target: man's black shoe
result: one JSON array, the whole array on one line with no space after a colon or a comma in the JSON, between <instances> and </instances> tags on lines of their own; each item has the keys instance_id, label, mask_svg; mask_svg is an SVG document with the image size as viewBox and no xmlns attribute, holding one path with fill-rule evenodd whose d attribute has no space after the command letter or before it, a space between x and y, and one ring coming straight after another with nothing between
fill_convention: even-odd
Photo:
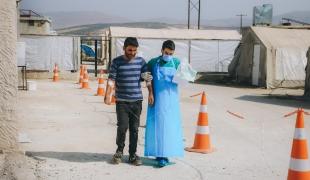
<instances>
[{"instance_id":1,"label":"man's black shoe","mask_svg":"<svg viewBox=\"0 0 310 180\"><path fill-rule=\"evenodd\" d=\"M129 160L128 158L129 163L135 165L135 166L139 166L142 165L142 161L141 161L140 157L135 154L134 155L130 155Z\"/></svg>"},{"instance_id":2,"label":"man's black shoe","mask_svg":"<svg viewBox=\"0 0 310 180\"><path fill-rule=\"evenodd\" d=\"M116 152L113 156L112 160L111 161L112 164L118 164L122 162L123 153L118 151L119 152Z\"/></svg>"}]
</instances>

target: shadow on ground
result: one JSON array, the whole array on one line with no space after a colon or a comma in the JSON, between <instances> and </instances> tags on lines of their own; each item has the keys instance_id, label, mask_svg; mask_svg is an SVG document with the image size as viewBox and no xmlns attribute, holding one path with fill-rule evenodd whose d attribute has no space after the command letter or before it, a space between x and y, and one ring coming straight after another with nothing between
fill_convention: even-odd
<instances>
[{"instance_id":1,"label":"shadow on ground","mask_svg":"<svg viewBox=\"0 0 310 180\"><path fill-rule=\"evenodd\" d=\"M310 99L303 96L299 96L283 95L272 95L266 94L262 95L249 95L241 96L235 99L246 101L249 101L253 102L269 104L284 106L298 108L302 107L300 108L310 109Z\"/></svg>"},{"instance_id":2,"label":"shadow on ground","mask_svg":"<svg viewBox=\"0 0 310 180\"><path fill-rule=\"evenodd\" d=\"M258 88L247 83L240 83L236 82L233 78L229 76L229 74L224 72L202 73L200 71L196 77L195 84L205 84L218 86L225 87L244 88Z\"/></svg>"},{"instance_id":3,"label":"shadow on ground","mask_svg":"<svg viewBox=\"0 0 310 180\"><path fill-rule=\"evenodd\" d=\"M27 156L40 159L43 158L49 158L56 159L64 161L73 162L85 163L90 162L102 162L100 161L108 162L110 161L113 155L112 154L96 153L75 152L59 152L47 151L39 152L28 151L26 152L26 156Z\"/></svg>"},{"instance_id":4,"label":"shadow on ground","mask_svg":"<svg viewBox=\"0 0 310 180\"><path fill-rule=\"evenodd\" d=\"M44 160L44 158L49 158L56 159L64 161L81 163L98 162L106 162L112 165L111 160L114 154L96 153L76 152L60 152L46 151L40 152L26 151L26 156L33 158L37 160ZM156 159L151 158L141 157L142 163L143 161L143 166L151 166L155 168L158 168ZM128 155L124 155L123 160L123 162L127 163L128 159Z\"/></svg>"}]
</instances>

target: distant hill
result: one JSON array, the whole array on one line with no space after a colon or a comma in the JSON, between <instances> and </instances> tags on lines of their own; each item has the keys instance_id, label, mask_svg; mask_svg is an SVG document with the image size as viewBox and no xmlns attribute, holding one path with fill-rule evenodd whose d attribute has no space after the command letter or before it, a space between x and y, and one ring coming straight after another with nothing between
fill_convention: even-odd
<instances>
[{"instance_id":1,"label":"distant hill","mask_svg":"<svg viewBox=\"0 0 310 180\"><path fill-rule=\"evenodd\" d=\"M49 16L52 20L52 25L54 29L64 28L67 27L78 26L88 24L110 23L120 23L129 22L132 20L125 18L121 17L113 16L100 12L51 12L49 13L41 13L45 16Z\"/></svg>"},{"instance_id":2,"label":"distant hill","mask_svg":"<svg viewBox=\"0 0 310 180\"><path fill-rule=\"evenodd\" d=\"M134 22L130 23L110 23L96 24L77 26L59 29L57 29L57 33L59 34L74 35L102 35L104 31L110 27L111 26L131 27L144 28L158 29L169 28L185 28L185 25L173 25L165 23L151 22Z\"/></svg>"},{"instance_id":3,"label":"distant hill","mask_svg":"<svg viewBox=\"0 0 310 180\"><path fill-rule=\"evenodd\" d=\"M187 29L187 25L183 24L173 24L154 22L134 22L130 23L117 23L97 24L87 25L70 27L66 28L58 29L57 32L58 34L69 35L93 35L91 36L101 35L111 26L129 27L140 28L161 29ZM205 26L201 26L201 29L237 29L239 28L231 27L225 27Z\"/></svg>"},{"instance_id":4,"label":"distant hill","mask_svg":"<svg viewBox=\"0 0 310 180\"><path fill-rule=\"evenodd\" d=\"M274 15L273 18L273 23L274 25L278 25L282 23L282 18L289 18L304 22L309 23L310 23L310 11L298 11L296 12L292 12L279 15ZM231 18L222 19L210 20L202 20L202 24L206 26L206 25L209 26L228 27L239 27L240 25L240 17L235 17ZM253 18L252 20L252 15L248 15L248 16L243 17L243 26L251 26L252 24Z\"/></svg>"},{"instance_id":5,"label":"distant hill","mask_svg":"<svg viewBox=\"0 0 310 180\"><path fill-rule=\"evenodd\" d=\"M117 17L98 12L56 12L54 13L42 13L45 15L51 17L53 23L53 27L61 34L75 34L79 35L90 34L94 35L102 33L102 30L112 26L136 27L145 28L152 28L156 29L163 28L187 28L186 20L173 19L165 18L159 18L147 19L143 22L135 22L132 20L121 17ZM235 16L230 18L210 20L206 20L202 19L201 24L201 29L238 29L240 25L240 17ZM280 24L283 17L305 22L310 23L310 11L297 11L274 16L273 19L273 24L276 25ZM252 15L248 15L243 18L243 26L248 26L252 25ZM192 25L193 29L198 25Z\"/></svg>"},{"instance_id":6,"label":"distant hill","mask_svg":"<svg viewBox=\"0 0 310 180\"><path fill-rule=\"evenodd\" d=\"M232 27L239 28L240 24L240 18L236 17L232 18L221 19L209 20L202 20L201 24L205 25L206 26L224 27ZM243 26L250 26L252 23L252 19L251 19L247 17L243 17Z\"/></svg>"},{"instance_id":7,"label":"distant hill","mask_svg":"<svg viewBox=\"0 0 310 180\"><path fill-rule=\"evenodd\" d=\"M296 12L292 12L283 14L276 16L273 17L273 22L274 24L278 24L281 23L282 18L289 18L300 21L305 22L310 24L310 11L298 11Z\"/></svg>"}]
</instances>

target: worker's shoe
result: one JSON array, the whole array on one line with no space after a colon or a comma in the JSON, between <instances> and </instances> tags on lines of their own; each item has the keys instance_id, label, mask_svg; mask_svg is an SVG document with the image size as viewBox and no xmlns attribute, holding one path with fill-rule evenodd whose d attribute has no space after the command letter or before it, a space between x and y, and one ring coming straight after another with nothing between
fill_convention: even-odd
<instances>
[{"instance_id":1,"label":"worker's shoe","mask_svg":"<svg viewBox=\"0 0 310 180\"><path fill-rule=\"evenodd\" d=\"M142 165L142 161L141 161L140 157L135 154L134 155L130 155L128 161L129 163L133 165L138 166Z\"/></svg>"},{"instance_id":2,"label":"worker's shoe","mask_svg":"<svg viewBox=\"0 0 310 180\"><path fill-rule=\"evenodd\" d=\"M169 163L169 162L168 158L160 157L156 158L156 159L158 162L158 166L161 167L167 166Z\"/></svg>"},{"instance_id":3,"label":"worker's shoe","mask_svg":"<svg viewBox=\"0 0 310 180\"><path fill-rule=\"evenodd\" d=\"M119 151L117 151L113 156L112 160L111 161L112 164L118 164L122 162L123 153Z\"/></svg>"}]
</instances>

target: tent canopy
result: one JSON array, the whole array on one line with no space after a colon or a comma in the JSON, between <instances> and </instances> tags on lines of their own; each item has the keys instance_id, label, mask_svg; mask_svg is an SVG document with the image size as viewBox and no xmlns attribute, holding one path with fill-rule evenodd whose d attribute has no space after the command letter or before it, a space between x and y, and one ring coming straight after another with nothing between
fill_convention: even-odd
<instances>
[{"instance_id":1,"label":"tent canopy","mask_svg":"<svg viewBox=\"0 0 310 180\"><path fill-rule=\"evenodd\" d=\"M241 39L241 35L235 30L204 30L182 29L152 29L138 28L116 27L110 27L110 37L120 37L118 38L125 37L150 38L159 39L169 39L192 40L239 40Z\"/></svg>"},{"instance_id":2,"label":"tent canopy","mask_svg":"<svg viewBox=\"0 0 310 180\"><path fill-rule=\"evenodd\" d=\"M288 29L280 28L260 27L251 27L251 28L267 48L271 48L271 47L275 49L278 48L298 48L307 49L310 44L310 30L302 29Z\"/></svg>"}]
</instances>

